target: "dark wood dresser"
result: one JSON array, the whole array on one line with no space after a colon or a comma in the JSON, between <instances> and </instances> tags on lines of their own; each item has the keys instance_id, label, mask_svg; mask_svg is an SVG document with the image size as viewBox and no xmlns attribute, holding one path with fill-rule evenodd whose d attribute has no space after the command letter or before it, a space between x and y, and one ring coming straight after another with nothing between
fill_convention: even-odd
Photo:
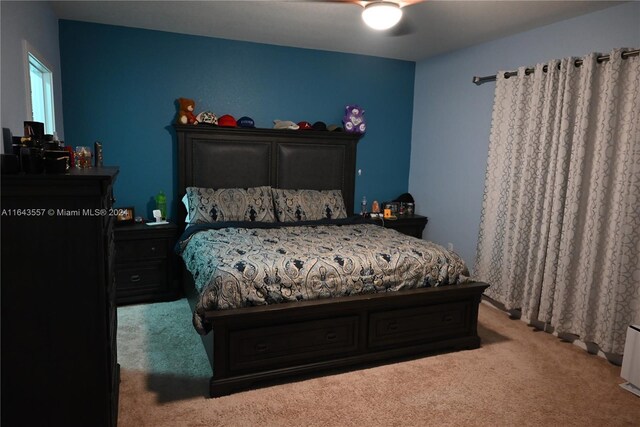
<instances>
[{"instance_id":1,"label":"dark wood dresser","mask_svg":"<svg viewBox=\"0 0 640 427\"><path fill-rule=\"evenodd\" d=\"M3 175L1 185L1 310L2 426L113 426L117 425L119 373L116 355L116 329L117 325L114 278L113 199L113 184L118 173L118 167L74 169L67 174Z\"/></svg>"},{"instance_id":2,"label":"dark wood dresser","mask_svg":"<svg viewBox=\"0 0 640 427\"><path fill-rule=\"evenodd\" d=\"M404 234L411 236L416 237L421 239L423 231L428 221L428 218L420 215L400 215L394 220L386 219L383 221L379 219L374 220L377 224L382 225L386 228L394 229Z\"/></svg>"},{"instance_id":3,"label":"dark wood dresser","mask_svg":"<svg viewBox=\"0 0 640 427\"><path fill-rule=\"evenodd\" d=\"M173 250L178 237L178 230L176 224L158 225L135 224L115 226L116 262L115 270L116 284L116 298L118 304L165 301L179 298L181 294L179 282L176 275L178 270L178 259Z\"/></svg>"}]
</instances>

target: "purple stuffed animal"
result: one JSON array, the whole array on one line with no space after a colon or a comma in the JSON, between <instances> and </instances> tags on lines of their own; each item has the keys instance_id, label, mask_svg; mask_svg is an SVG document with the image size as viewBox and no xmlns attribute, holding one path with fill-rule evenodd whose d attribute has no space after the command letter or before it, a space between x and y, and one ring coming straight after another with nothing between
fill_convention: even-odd
<instances>
[{"instance_id":1,"label":"purple stuffed animal","mask_svg":"<svg viewBox=\"0 0 640 427\"><path fill-rule=\"evenodd\" d=\"M364 110L357 105L347 105L345 115L343 118L343 123L345 132L363 134L366 130L366 125L364 115Z\"/></svg>"}]
</instances>

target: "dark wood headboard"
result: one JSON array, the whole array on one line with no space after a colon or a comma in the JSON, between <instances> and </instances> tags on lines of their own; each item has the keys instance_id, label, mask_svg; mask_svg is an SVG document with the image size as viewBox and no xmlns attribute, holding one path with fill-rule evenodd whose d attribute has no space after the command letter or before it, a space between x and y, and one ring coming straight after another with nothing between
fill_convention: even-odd
<instances>
[{"instance_id":1,"label":"dark wood headboard","mask_svg":"<svg viewBox=\"0 0 640 427\"><path fill-rule=\"evenodd\" d=\"M360 135L341 132L232 128L228 128L205 125L174 125L178 143L178 193L176 199L180 200L189 186L213 188L244 188L269 185L275 188L327 190L341 189L349 216L353 214L354 200L356 149ZM178 203L178 220L181 225L187 215L183 203Z\"/></svg>"}]
</instances>

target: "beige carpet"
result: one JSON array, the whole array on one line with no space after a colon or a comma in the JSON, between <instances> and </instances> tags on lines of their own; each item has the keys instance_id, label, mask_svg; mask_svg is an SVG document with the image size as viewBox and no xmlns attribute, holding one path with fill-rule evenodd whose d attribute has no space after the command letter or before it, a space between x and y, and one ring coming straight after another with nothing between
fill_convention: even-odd
<instances>
[{"instance_id":1,"label":"beige carpet","mask_svg":"<svg viewBox=\"0 0 640 427\"><path fill-rule=\"evenodd\" d=\"M511 320L497 309L481 304L479 322L481 349L439 355L357 371L255 390L215 399L206 398L208 378L166 373L147 373L126 368L126 361L122 361L119 415L120 426L448 426L640 426L640 398L620 388L620 368L573 345L544 332L537 332L519 320Z\"/></svg>"}]
</instances>

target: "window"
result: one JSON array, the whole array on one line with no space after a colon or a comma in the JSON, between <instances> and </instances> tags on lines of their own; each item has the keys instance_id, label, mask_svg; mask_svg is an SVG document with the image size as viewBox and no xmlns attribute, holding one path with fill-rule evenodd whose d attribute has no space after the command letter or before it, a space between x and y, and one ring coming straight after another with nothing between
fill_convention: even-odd
<instances>
[{"instance_id":1,"label":"window","mask_svg":"<svg viewBox=\"0 0 640 427\"><path fill-rule=\"evenodd\" d=\"M53 80L52 73L32 52L28 52L29 79L30 81L30 95L32 120L44 123L45 134L53 134L55 130L54 100L53 95Z\"/></svg>"}]
</instances>

